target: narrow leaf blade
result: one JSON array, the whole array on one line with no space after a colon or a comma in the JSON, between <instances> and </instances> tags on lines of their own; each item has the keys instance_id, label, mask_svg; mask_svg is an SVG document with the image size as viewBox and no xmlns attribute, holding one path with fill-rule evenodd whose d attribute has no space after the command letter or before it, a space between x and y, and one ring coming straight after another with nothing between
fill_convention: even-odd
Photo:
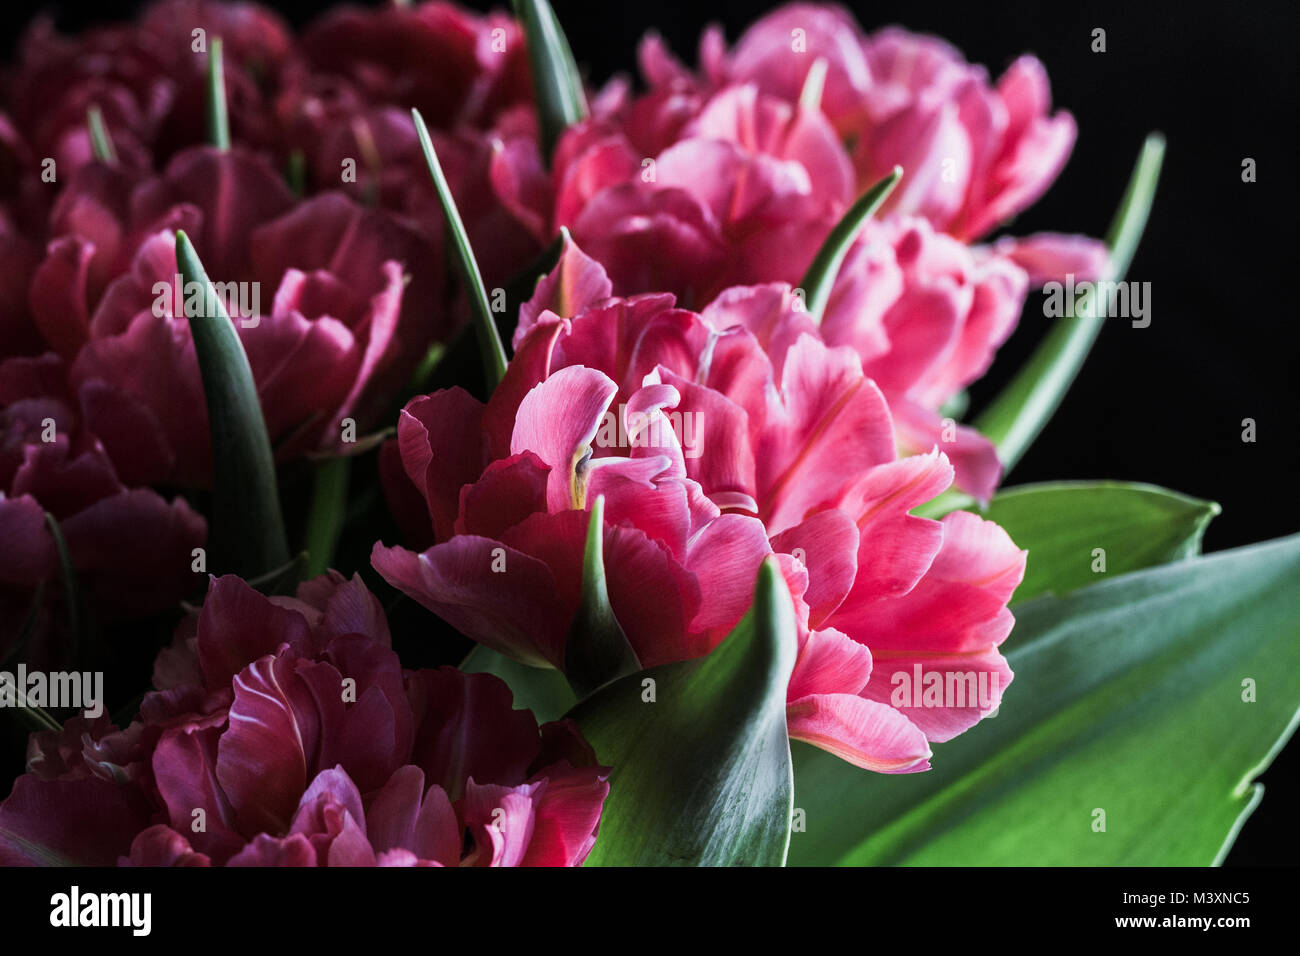
<instances>
[{"instance_id":1,"label":"narrow leaf blade","mask_svg":"<svg viewBox=\"0 0 1300 956\"><path fill-rule=\"evenodd\" d=\"M840 267L854 240L865 223L885 201L903 175L903 169L896 165L892 171L859 197L832 230L814 258L800 284L804 292L806 308L816 322L820 322Z\"/></svg>"},{"instance_id":2,"label":"narrow leaf blade","mask_svg":"<svg viewBox=\"0 0 1300 956\"><path fill-rule=\"evenodd\" d=\"M57 519L48 510L45 514L45 520L55 544L63 587L63 597L68 617L69 634L73 645L69 648L71 660L78 661L86 643L88 622L77 574L64 535Z\"/></svg>"},{"instance_id":3,"label":"narrow leaf blade","mask_svg":"<svg viewBox=\"0 0 1300 956\"><path fill-rule=\"evenodd\" d=\"M419 111L413 109L412 114L420 144L435 186L466 290L476 331L488 392L492 391L504 376L507 360L482 279L467 233L433 146L427 127Z\"/></svg>"},{"instance_id":4,"label":"narrow leaf blade","mask_svg":"<svg viewBox=\"0 0 1300 956\"><path fill-rule=\"evenodd\" d=\"M570 46L550 4L545 0L514 0L514 8L523 28L527 41L537 108L539 130L543 156L548 161L563 130L587 118L588 108L581 80Z\"/></svg>"},{"instance_id":5,"label":"narrow leaf blade","mask_svg":"<svg viewBox=\"0 0 1300 956\"><path fill-rule=\"evenodd\" d=\"M176 232L176 258L185 285L197 282L204 292L202 314L188 316L202 378L210 426L214 468L213 517L210 527L210 569L254 578L290 563L270 443L247 356L224 306L185 232Z\"/></svg>"}]
</instances>

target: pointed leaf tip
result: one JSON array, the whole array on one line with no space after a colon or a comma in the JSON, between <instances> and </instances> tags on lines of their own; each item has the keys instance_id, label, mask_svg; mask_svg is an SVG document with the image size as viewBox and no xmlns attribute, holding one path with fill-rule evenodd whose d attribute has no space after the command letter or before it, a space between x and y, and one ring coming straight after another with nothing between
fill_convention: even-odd
<instances>
[{"instance_id":1,"label":"pointed leaf tip","mask_svg":"<svg viewBox=\"0 0 1300 956\"><path fill-rule=\"evenodd\" d=\"M463 222L440 164L427 127L418 109L411 109L412 116L423 153L435 186L469 301L489 394L505 375L507 360L499 331L496 325L479 268Z\"/></svg>"},{"instance_id":2,"label":"pointed leaf tip","mask_svg":"<svg viewBox=\"0 0 1300 956\"><path fill-rule=\"evenodd\" d=\"M785 716L786 692L797 649L793 605L775 560L769 557L759 569L752 608L725 639L704 658L652 668L606 684L570 712L603 764L612 765L611 792L602 816L601 833L586 865L783 865L789 848L793 795L790 750Z\"/></svg>"},{"instance_id":3,"label":"pointed leaf tip","mask_svg":"<svg viewBox=\"0 0 1300 956\"><path fill-rule=\"evenodd\" d=\"M213 513L210 528L210 568L220 573L230 571L252 579L290 563L270 442L248 359L231 320L184 230L176 231L176 261L185 286L196 284L202 289L203 308L197 316L185 308L200 369L210 427L213 464Z\"/></svg>"},{"instance_id":4,"label":"pointed leaf tip","mask_svg":"<svg viewBox=\"0 0 1300 956\"><path fill-rule=\"evenodd\" d=\"M527 41L537 107L539 131L544 159L548 164L555 146L564 130L588 117L588 108L582 83L570 46L550 4L545 0L514 0L513 5L517 19L521 22Z\"/></svg>"}]
</instances>

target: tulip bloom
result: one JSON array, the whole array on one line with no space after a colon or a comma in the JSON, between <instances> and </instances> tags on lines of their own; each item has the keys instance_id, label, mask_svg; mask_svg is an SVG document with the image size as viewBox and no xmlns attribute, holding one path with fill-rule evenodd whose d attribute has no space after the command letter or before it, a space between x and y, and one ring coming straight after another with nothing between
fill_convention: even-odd
<instances>
[{"instance_id":1,"label":"tulip bloom","mask_svg":"<svg viewBox=\"0 0 1300 956\"><path fill-rule=\"evenodd\" d=\"M1022 312L1031 284L1073 275L1097 278L1108 266L1105 245L1088 238L1049 233L970 246L1043 192L1066 160L1075 131L1068 113L1046 117L1046 77L1037 61L1021 60L997 88L945 44L893 30L866 38L839 9L796 5L776 12L752 27L729 55L717 33L705 34L698 77L674 60L656 37L646 38L640 59L651 92L631 100L619 89L601 99L602 109L567 132L554 156L554 219L607 269L616 295L669 291L695 309L732 286L777 281L797 286L820 246L856 195L900 164L906 172L878 220L871 222L841 267L819 331L828 343L853 345L891 405L902 449L918 452L941 440L952 457L960 487L982 501L992 496L1002 471L991 443L972 430L946 421L938 410L986 369ZM819 58L827 66L820 86L808 72Z\"/></svg>"},{"instance_id":2,"label":"tulip bloom","mask_svg":"<svg viewBox=\"0 0 1300 956\"><path fill-rule=\"evenodd\" d=\"M59 183L93 160L86 118L89 107L99 106L121 167L145 173L161 168L178 150L206 142L205 110L207 52L212 39L222 38L229 114L242 144L259 148L271 147L275 137L270 98L282 66L292 52L292 39L286 24L268 8L249 3L222 3L205 0L164 0L147 8L137 22L93 28L73 37L60 36L49 17L36 17L21 38L8 100L14 123L36 156L55 160Z\"/></svg>"},{"instance_id":3,"label":"tulip bloom","mask_svg":"<svg viewBox=\"0 0 1300 956\"><path fill-rule=\"evenodd\" d=\"M204 486L210 482L210 449L205 405L186 314L192 291L181 286L172 229L189 230L212 281L228 287L226 305L249 358L271 439L281 461L308 453L350 453L387 411L389 402L433 337L435 325L427 311L440 281L431 247L410 230L333 192L296 204L274 170L244 151L200 147L178 154L162 176L139 179L98 165L83 170L58 200L53 221L58 232L32 281L33 318L47 343L70 361L70 384L85 420L128 482ZM352 419L354 434L344 434L344 419Z\"/></svg>"},{"instance_id":4,"label":"tulip bloom","mask_svg":"<svg viewBox=\"0 0 1300 956\"><path fill-rule=\"evenodd\" d=\"M105 719L74 718L60 731L32 735L27 771L0 807L0 865L72 861L92 865L578 865L591 849L609 784L574 726L562 721L539 728L529 712L512 709L509 688L491 675L467 675L450 668L403 672L391 648L383 609L360 582L331 573L301 585L295 598L266 599L233 575L214 579L201 613L182 624L174 644L156 659L154 692L146 696L138 720L120 732Z\"/></svg>"},{"instance_id":5,"label":"tulip bloom","mask_svg":"<svg viewBox=\"0 0 1300 956\"><path fill-rule=\"evenodd\" d=\"M309 191L340 188L362 201L378 205L441 248L444 222L409 112L416 107L426 120L445 173L489 284L502 284L538 253L548 236L539 235L531 215L502 200L502 193L531 195L546 188L547 176L537 143L530 74L524 37L515 19L495 13L480 16L445 2L389 5L370 10L346 8L328 12L304 31L300 43L301 55L287 68L276 105L277 120L285 131L285 152L301 151Z\"/></svg>"},{"instance_id":6,"label":"tulip bloom","mask_svg":"<svg viewBox=\"0 0 1300 956\"><path fill-rule=\"evenodd\" d=\"M996 526L963 512L936 523L907 513L948 486L952 470L941 453L897 460L888 406L850 348L829 348L787 322L762 329L781 291L772 287L732 289L701 314L675 308L671 295L609 298L611 284L599 265L572 245L521 312L514 361L486 407L454 388L415 400L403 411L396 443L388 447L391 493L400 513L411 515L411 485L425 505L432 546L420 552L377 544L371 561L385 578L472 638L526 664L563 667L568 629L578 606L587 511L597 495L605 496L604 554L610 603L639 661L645 666L698 657L714 647L747 610L758 565L767 553L777 552L798 613L800 652L787 696L790 732L866 768L895 772L928 767L928 740L947 740L997 706L951 705L928 711L889 704L893 672L873 665L876 649L893 665L937 673L958 664L1008 683L1011 675L996 648L1012 627L1006 602L1023 573L1024 556ZM690 420L698 424L699 456L682 441Z\"/></svg>"},{"instance_id":7,"label":"tulip bloom","mask_svg":"<svg viewBox=\"0 0 1300 956\"><path fill-rule=\"evenodd\" d=\"M75 636L68 633L60 556L46 514L56 519L84 598L101 618L140 615L174 606L200 582L191 572L192 550L205 544L206 522L182 499L167 500L151 489L126 484L99 440L85 429L71 396L64 390L64 364L53 354L34 359L16 357L0 362L0 543L0 660L9 656L23 631L27 629L24 659L34 666L63 665Z\"/></svg>"},{"instance_id":8,"label":"tulip bloom","mask_svg":"<svg viewBox=\"0 0 1300 956\"><path fill-rule=\"evenodd\" d=\"M796 3L781 7L752 24L729 51L718 27L709 28L700 41L700 75L692 75L653 34L643 41L640 53L642 71L652 88L718 88L733 84L753 84L765 94L794 104L801 98L815 62L825 64L818 105L850 149L859 189L865 189L900 164L908 176L889 200L887 209L925 217L937 228L965 241L978 239L1034 202L1061 172L1078 132L1072 116L1065 111L1050 113L1050 89L1044 66L1030 55L1017 59L994 85L983 68L967 63L959 51L940 39L892 27L865 34L847 11L837 6Z\"/></svg>"}]
</instances>

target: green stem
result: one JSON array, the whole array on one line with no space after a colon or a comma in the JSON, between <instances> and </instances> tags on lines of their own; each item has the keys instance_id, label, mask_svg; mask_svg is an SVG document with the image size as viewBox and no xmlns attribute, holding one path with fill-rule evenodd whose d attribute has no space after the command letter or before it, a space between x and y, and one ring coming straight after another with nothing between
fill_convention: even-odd
<instances>
[{"instance_id":1,"label":"green stem","mask_svg":"<svg viewBox=\"0 0 1300 956\"><path fill-rule=\"evenodd\" d=\"M318 463L315 468L313 492L304 547L308 555L307 577L314 577L324 573L331 567L343 526L346 510L351 461L350 457L340 456Z\"/></svg>"}]
</instances>

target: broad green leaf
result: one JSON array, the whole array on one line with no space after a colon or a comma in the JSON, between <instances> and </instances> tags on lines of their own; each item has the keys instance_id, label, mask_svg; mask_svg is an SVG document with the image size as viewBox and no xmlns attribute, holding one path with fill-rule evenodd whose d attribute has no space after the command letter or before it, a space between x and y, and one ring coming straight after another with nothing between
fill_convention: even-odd
<instances>
[{"instance_id":1,"label":"broad green leaf","mask_svg":"<svg viewBox=\"0 0 1300 956\"><path fill-rule=\"evenodd\" d=\"M536 100L539 131L543 159L549 165L555 145L565 129L587 118L588 109L581 79L568 42L550 4L545 0L514 0L513 6L526 38Z\"/></svg>"},{"instance_id":2,"label":"broad green leaf","mask_svg":"<svg viewBox=\"0 0 1300 956\"><path fill-rule=\"evenodd\" d=\"M815 322L820 323L839 269L853 242L865 223L885 201L903 175L903 168L895 166L892 172L871 187L858 198L832 230L818 251L799 285L804 290L805 306Z\"/></svg>"},{"instance_id":3,"label":"broad green leaf","mask_svg":"<svg viewBox=\"0 0 1300 956\"><path fill-rule=\"evenodd\" d=\"M96 160L111 165L115 165L117 160L115 148L101 110L97 105L92 105L87 111L87 122L93 156Z\"/></svg>"},{"instance_id":4,"label":"broad green leaf","mask_svg":"<svg viewBox=\"0 0 1300 956\"><path fill-rule=\"evenodd\" d=\"M314 467L313 492L304 547L308 556L306 573L309 578L324 574L331 566L345 520L351 457L341 456L318 461Z\"/></svg>"},{"instance_id":5,"label":"broad green leaf","mask_svg":"<svg viewBox=\"0 0 1300 956\"><path fill-rule=\"evenodd\" d=\"M224 73L223 48L222 41L220 37L212 39L209 53L207 79L207 113L209 143L221 150L229 150L231 143Z\"/></svg>"},{"instance_id":6,"label":"broad green leaf","mask_svg":"<svg viewBox=\"0 0 1300 956\"><path fill-rule=\"evenodd\" d=\"M583 561L581 601L567 637L565 648L565 674L577 697L582 698L612 680L641 671L640 663L615 615L609 602L603 557L604 497L599 495L590 509Z\"/></svg>"},{"instance_id":7,"label":"broad green leaf","mask_svg":"<svg viewBox=\"0 0 1300 956\"><path fill-rule=\"evenodd\" d=\"M514 708L531 710L540 724L559 719L578 702L563 673L554 668L529 666L512 660L482 645L476 645L458 666L465 673L490 673L503 680L512 690Z\"/></svg>"},{"instance_id":8,"label":"broad green leaf","mask_svg":"<svg viewBox=\"0 0 1300 956\"><path fill-rule=\"evenodd\" d=\"M488 393L492 391L504 376L507 360L482 279L467 233L433 146L427 127L419 111L412 109L412 115L421 147L433 180L468 298L478 340Z\"/></svg>"},{"instance_id":9,"label":"broad green leaf","mask_svg":"<svg viewBox=\"0 0 1300 956\"><path fill-rule=\"evenodd\" d=\"M1080 318L1069 314L1059 318L1022 369L973 423L975 428L995 443L1006 473L1011 470L1050 420L1082 366L1105 320L1105 314ZM1154 132L1147 137L1118 210L1105 239L1110 251L1109 275L1102 277L1113 282L1123 279L1146 224L1156 188L1165 148L1164 137Z\"/></svg>"},{"instance_id":10,"label":"broad green leaf","mask_svg":"<svg viewBox=\"0 0 1300 956\"><path fill-rule=\"evenodd\" d=\"M994 497L984 516L1004 528L1018 546L1029 551L1025 577L1011 601L1016 604L1048 592L1061 595L1106 578L1198 555L1201 539L1208 522L1221 511L1218 505L1147 484L1081 481L1024 485L1003 490Z\"/></svg>"},{"instance_id":11,"label":"broad green leaf","mask_svg":"<svg viewBox=\"0 0 1300 956\"><path fill-rule=\"evenodd\" d=\"M1300 722L1300 534L1265 543L1124 575L1060 598L1043 597L1017 608L1016 645L1007 655L1015 676L996 714L951 742L934 745L933 770L915 775L870 776L807 746L795 748L796 805L806 811L807 831L793 836L792 864L1095 865L1207 865L1220 862L1262 793L1255 781ZM1106 831L1095 832L1101 810Z\"/></svg>"},{"instance_id":12,"label":"broad green leaf","mask_svg":"<svg viewBox=\"0 0 1300 956\"><path fill-rule=\"evenodd\" d=\"M234 572L245 578L255 578L289 563L289 553L281 511L272 452L247 356L221 299L213 287L185 232L176 232L176 259L185 284L198 283L204 291L202 315L188 315L204 389L211 432L213 467L213 512L209 533L209 568L216 573Z\"/></svg>"},{"instance_id":13,"label":"broad green leaf","mask_svg":"<svg viewBox=\"0 0 1300 956\"><path fill-rule=\"evenodd\" d=\"M609 683L570 711L601 762L611 767L611 791L603 812L599 837L586 865L783 865L788 848L791 819L790 753L785 716L786 690L797 649L793 605L773 559L760 567L753 607L711 654L696 660L656 667Z\"/></svg>"}]
</instances>

